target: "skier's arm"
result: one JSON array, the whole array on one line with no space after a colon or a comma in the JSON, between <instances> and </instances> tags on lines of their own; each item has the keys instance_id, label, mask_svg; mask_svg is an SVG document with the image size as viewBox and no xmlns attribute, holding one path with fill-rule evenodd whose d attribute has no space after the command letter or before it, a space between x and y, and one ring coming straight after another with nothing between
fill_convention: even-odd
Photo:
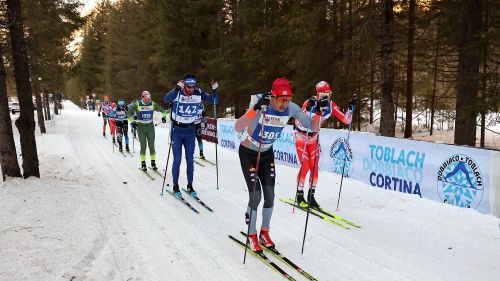
<instances>
[{"instance_id":1,"label":"skier's arm","mask_svg":"<svg viewBox=\"0 0 500 281\"><path fill-rule=\"evenodd\" d=\"M134 110L135 112L138 107L137 101L136 103L135 103L129 107L129 108L127 112L127 117L130 122L133 122L134 120L133 116Z\"/></svg>"},{"instance_id":2,"label":"skier's arm","mask_svg":"<svg viewBox=\"0 0 500 281\"><path fill-rule=\"evenodd\" d=\"M163 99L163 103L165 103L166 104L171 102L174 101L179 94L181 90L176 87L166 94Z\"/></svg>"},{"instance_id":3,"label":"skier's arm","mask_svg":"<svg viewBox=\"0 0 500 281\"><path fill-rule=\"evenodd\" d=\"M251 106L249 110L242 116L236 121L235 126L235 131L239 133L243 131L246 127L247 128L251 121L253 119L256 117L258 112L253 109L253 106Z\"/></svg>"},{"instance_id":4,"label":"skier's arm","mask_svg":"<svg viewBox=\"0 0 500 281\"><path fill-rule=\"evenodd\" d=\"M336 104L334 101L331 101L331 108L333 115L338 118L341 122L347 125L350 124L350 123L352 119L351 117L352 117L351 111L349 110L344 114Z\"/></svg>"},{"instance_id":5,"label":"skier's arm","mask_svg":"<svg viewBox=\"0 0 500 281\"><path fill-rule=\"evenodd\" d=\"M162 117L166 117L167 115L167 111L164 109L159 105L155 102L153 102L153 109L156 111L162 112Z\"/></svg>"},{"instance_id":6,"label":"skier's arm","mask_svg":"<svg viewBox=\"0 0 500 281\"><path fill-rule=\"evenodd\" d=\"M290 112L289 116L296 119L297 120L305 127L311 130L312 131L317 131L319 128L319 123L321 116L320 114L316 113L315 112L312 118L306 115L299 106L294 103L290 103L289 106L289 112Z\"/></svg>"},{"instance_id":7,"label":"skier's arm","mask_svg":"<svg viewBox=\"0 0 500 281\"><path fill-rule=\"evenodd\" d=\"M213 90L211 95L202 90L203 89L198 88L199 91L201 95L202 100L206 102L208 102L214 104L218 104L218 94L217 90Z\"/></svg>"}]
</instances>

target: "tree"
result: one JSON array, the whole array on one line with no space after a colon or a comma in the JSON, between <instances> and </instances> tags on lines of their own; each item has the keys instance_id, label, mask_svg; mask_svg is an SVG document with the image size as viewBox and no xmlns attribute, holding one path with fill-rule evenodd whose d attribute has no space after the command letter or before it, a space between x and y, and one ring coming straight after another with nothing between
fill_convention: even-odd
<instances>
[{"instance_id":1,"label":"tree","mask_svg":"<svg viewBox=\"0 0 500 281\"><path fill-rule=\"evenodd\" d=\"M407 69L406 106L406 112L405 125L404 138L411 138L412 134L412 125L413 117L412 113L413 107L413 76L414 72L413 65L414 61L415 43L415 12L416 0L409 0L408 19L409 17L408 26L408 42Z\"/></svg>"},{"instance_id":2,"label":"tree","mask_svg":"<svg viewBox=\"0 0 500 281\"><path fill-rule=\"evenodd\" d=\"M459 60L458 67L458 80L456 84L457 97L456 108L455 137L454 144L475 146L476 140L476 131L477 103L480 75L479 70L483 48L480 48L481 38L482 0L463 0L461 3L459 28L456 30L459 34L458 51L458 56Z\"/></svg>"},{"instance_id":3,"label":"tree","mask_svg":"<svg viewBox=\"0 0 500 281\"><path fill-rule=\"evenodd\" d=\"M26 45L24 35L23 19L20 0L7 0L7 11L12 50L16 85L21 112L19 117L15 122L20 134L20 139L23 162L23 175L26 179L31 176L40 177L37 150L35 136L35 127L31 87L29 79L30 71L28 63Z\"/></svg>"},{"instance_id":4,"label":"tree","mask_svg":"<svg viewBox=\"0 0 500 281\"><path fill-rule=\"evenodd\" d=\"M0 43L0 165L2 169L2 177L5 182L5 176L16 177L21 177L20 169L17 158L17 154L13 135L12 126L8 105L7 89L6 82L6 73L3 58L3 47Z\"/></svg>"},{"instance_id":5,"label":"tree","mask_svg":"<svg viewBox=\"0 0 500 281\"><path fill-rule=\"evenodd\" d=\"M395 137L394 99L394 69L393 28L394 21L393 10L393 0L381 0L382 8L381 43L381 82L382 86L381 103L380 133L383 136Z\"/></svg>"}]
</instances>

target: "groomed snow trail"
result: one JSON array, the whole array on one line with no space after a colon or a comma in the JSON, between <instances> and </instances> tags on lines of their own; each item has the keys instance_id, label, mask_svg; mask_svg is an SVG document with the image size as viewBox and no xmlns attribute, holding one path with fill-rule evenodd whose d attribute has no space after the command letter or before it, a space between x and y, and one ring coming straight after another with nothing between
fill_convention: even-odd
<instances>
[{"instance_id":1,"label":"groomed snow trail","mask_svg":"<svg viewBox=\"0 0 500 281\"><path fill-rule=\"evenodd\" d=\"M169 195L160 196L162 179L153 173L154 181L139 172L139 145L136 140L134 156L113 151L109 131L106 139L102 135L102 119L94 112L82 111L67 101L62 115L47 125L49 133L37 138L42 179L10 179L0 187L0 280L283 280L280 276L252 256L248 255L246 265L242 266L243 250L227 238L228 233L240 239L239 231L246 228L244 214L248 197L237 154L223 149L218 150L220 191L215 187L215 167L208 163L204 168L195 164L195 187L201 199L215 210L212 214L191 199L187 199L201 214L196 214ZM280 202L278 198L292 197L295 191L296 169L278 166L275 204L271 233L281 252L319 280L498 280L500 259L500 230L497 218L468 209L462 209L404 194L381 190L350 179L344 181L340 215L361 225L361 229L346 230L310 216L304 256L300 252L306 213L297 210L293 214L290 207ZM320 172L317 197L324 208L335 210L340 176ZM169 131L163 124L156 129L157 163L161 172L166 163ZM215 144L204 142L205 154L209 160L215 161ZM279 261L280 266L299 281L306 279ZM183 160L180 183L181 187L186 186L185 165ZM171 183L170 166L166 181Z\"/></svg>"}]
</instances>

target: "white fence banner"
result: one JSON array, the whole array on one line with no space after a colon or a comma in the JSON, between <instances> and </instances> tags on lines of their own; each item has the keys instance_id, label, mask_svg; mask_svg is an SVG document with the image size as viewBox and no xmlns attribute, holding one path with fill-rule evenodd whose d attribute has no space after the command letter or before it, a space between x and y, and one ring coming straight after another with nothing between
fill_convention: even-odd
<instances>
[{"instance_id":1,"label":"white fence banner","mask_svg":"<svg viewBox=\"0 0 500 281\"><path fill-rule=\"evenodd\" d=\"M361 181L375 188L404 193L467 208L473 208L483 213L491 213L489 196L490 162L492 155L492 151L465 147L377 136L358 132L351 132L348 142L346 130L321 129L320 136L321 156L319 170L340 174L344 171L344 175ZM283 131L280 137L273 145L276 162L290 166L300 166L296 151L292 126L287 126ZM219 146L237 151L240 141L234 130L235 119L219 119L218 126Z\"/></svg>"}]
</instances>

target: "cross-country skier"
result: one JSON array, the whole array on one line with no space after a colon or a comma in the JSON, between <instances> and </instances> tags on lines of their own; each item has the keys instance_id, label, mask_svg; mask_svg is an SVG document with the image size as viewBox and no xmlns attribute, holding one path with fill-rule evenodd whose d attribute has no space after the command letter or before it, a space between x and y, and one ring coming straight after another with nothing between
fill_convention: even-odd
<instances>
[{"instance_id":1,"label":"cross-country skier","mask_svg":"<svg viewBox=\"0 0 500 281\"><path fill-rule=\"evenodd\" d=\"M103 135L105 138L106 134L105 132L106 130L106 125L108 122L108 115L110 110L111 104L108 98L108 96L104 96L104 101L99 105L98 112L98 116L100 117L102 113L103 121Z\"/></svg>"},{"instance_id":2,"label":"cross-country skier","mask_svg":"<svg viewBox=\"0 0 500 281\"><path fill-rule=\"evenodd\" d=\"M127 111L127 105L126 107L125 102L122 98L118 100L118 105L116 111L116 125L117 139L119 147L119 151L122 152L123 150L122 142L123 136L125 139L125 148L127 152L130 151L129 146L128 130Z\"/></svg>"},{"instance_id":3,"label":"cross-country skier","mask_svg":"<svg viewBox=\"0 0 500 281\"><path fill-rule=\"evenodd\" d=\"M116 103L112 103L110 107L110 108L108 116L109 126L112 138L112 143L115 144L116 142L115 136L116 134L116 112L117 108Z\"/></svg>"},{"instance_id":4,"label":"cross-country skier","mask_svg":"<svg viewBox=\"0 0 500 281\"><path fill-rule=\"evenodd\" d=\"M154 144L155 140L155 127L153 123L153 115L155 110L163 113L162 122L166 124L166 116L167 112L160 106L158 104L151 100L151 94L147 91L143 91L141 94L141 100L137 101L127 112L127 116L130 122L137 122L137 131L140 143L140 151L141 169L145 172L147 172L146 159L146 147L149 147L151 163L151 168L154 170L158 170L155 162L155 148ZM133 116L134 112L136 115L136 120Z\"/></svg>"},{"instance_id":5,"label":"cross-country skier","mask_svg":"<svg viewBox=\"0 0 500 281\"><path fill-rule=\"evenodd\" d=\"M203 152L202 130L202 122L206 128L207 124L207 119L205 114L204 107L203 103L201 103L199 108L198 109L198 113L194 121L196 133L196 139L198 143L199 153L201 159L205 159Z\"/></svg>"},{"instance_id":6,"label":"cross-country skier","mask_svg":"<svg viewBox=\"0 0 500 281\"><path fill-rule=\"evenodd\" d=\"M249 201L245 215L247 223L249 223L249 234L250 248L255 251L263 251L258 242L256 225L257 213L257 208L261 200L261 192L264 197L264 202L262 214L262 223L259 238L263 245L271 247L275 245L269 236L270 224L274 203L274 191L276 171L274 162L273 143L279 138L282 131L290 118L298 119L305 128L312 130L317 129L322 112L320 106L312 118L303 113L299 106L291 102L292 94L292 89L288 80L284 78L279 78L273 81L271 93L260 94L257 103L251 104L248 111L236 121L235 131L241 134L241 143L239 147L239 156L242 169L249 192ZM264 113L263 108L266 108L264 121L262 121ZM258 158L260 149L260 158Z\"/></svg>"},{"instance_id":7,"label":"cross-country skier","mask_svg":"<svg viewBox=\"0 0 500 281\"><path fill-rule=\"evenodd\" d=\"M294 124L296 150L301 164L297 177L298 189L296 196L297 204L307 207L307 204L304 198L304 185L305 179L309 171L311 171L309 183L312 176L312 184L308 192L308 202L312 208L320 208L314 196L318 177L318 168L320 152L320 148L318 130L311 131L302 126L299 120L295 120L295 126ZM309 100L305 101L302 107L303 112L307 115L312 108L310 107L321 104L319 103L327 104L321 117L320 125L328 119L332 113L344 124L350 124L352 117L350 109L344 114L330 97L332 92L328 83L324 81L320 81L316 86L316 95L312 96Z\"/></svg>"},{"instance_id":8,"label":"cross-country skier","mask_svg":"<svg viewBox=\"0 0 500 281\"><path fill-rule=\"evenodd\" d=\"M171 117L172 123L171 134L172 150L174 158L172 167L173 187L174 196L178 197L182 196L178 186L179 170L182 158L182 146L184 146L187 169L187 176L188 182L187 189L194 197L196 193L193 187L194 159L195 140L196 134L194 123L202 102L218 103L218 97L217 90L218 84L215 80L212 84L212 95L207 93L197 86L197 81L195 75L186 75L183 80L179 81L174 89L165 95L163 99L164 103L172 102L171 111Z\"/></svg>"},{"instance_id":9,"label":"cross-country skier","mask_svg":"<svg viewBox=\"0 0 500 281\"><path fill-rule=\"evenodd\" d=\"M134 121L130 122L130 125L133 138L137 138L136 135L137 127L137 123L135 121L136 117L136 113L135 110L132 114ZM135 100L131 100L131 101L127 106L127 111L132 107L133 107L136 101Z\"/></svg>"}]
</instances>

